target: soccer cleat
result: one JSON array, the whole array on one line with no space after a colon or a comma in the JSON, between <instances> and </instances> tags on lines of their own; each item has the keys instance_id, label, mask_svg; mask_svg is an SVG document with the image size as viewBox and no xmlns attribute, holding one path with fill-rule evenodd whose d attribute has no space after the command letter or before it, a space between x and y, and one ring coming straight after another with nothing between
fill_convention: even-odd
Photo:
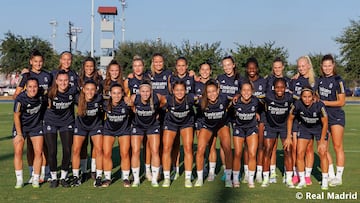
<instances>
[{"instance_id":1,"label":"soccer cleat","mask_svg":"<svg viewBox=\"0 0 360 203\"><path fill-rule=\"evenodd\" d=\"M165 178L163 182L162 187L166 188L170 187L171 181L169 178Z\"/></svg>"},{"instance_id":2,"label":"soccer cleat","mask_svg":"<svg viewBox=\"0 0 360 203\"><path fill-rule=\"evenodd\" d=\"M152 181L152 176L151 172L146 172L145 176L148 181Z\"/></svg>"},{"instance_id":3,"label":"soccer cleat","mask_svg":"<svg viewBox=\"0 0 360 203\"><path fill-rule=\"evenodd\" d=\"M192 188L193 187L192 183L190 179L185 179L185 183L184 184L185 188Z\"/></svg>"},{"instance_id":4,"label":"soccer cleat","mask_svg":"<svg viewBox=\"0 0 360 203\"><path fill-rule=\"evenodd\" d=\"M83 183L87 181L88 177L88 173L82 173L81 176L81 183Z\"/></svg>"},{"instance_id":5,"label":"soccer cleat","mask_svg":"<svg viewBox=\"0 0 360 203\"><path fill-rule=\"evenodd\" d=\"M101 186L104 187L109 187L112 181L108 179L105 179L102 184Z\"/></svg>"},{"instance_id":6,"label":"soccer cleat","mask_svg":"<svg viewBox=\"0 0 360 203\"><path fill-rule=\"evenodd\" d=\"M274 173L270 175L269 183L277 183L277 177L276 173Z\"/></svg>"},{"instance_id":7,"label":"soccer cleat","mask_svg":"<svg viewBox=\"0 0 360 203\"><path fill-rule=\"evenodd\" d=\"M72 186L64 179L61 179L60 181L60 185L65 188L68 188Z\"/></svg>"},{"instance_id":8,"label":"soccer cleat","mask_svg":"<svg viewBox=\"0 0 360 203\"><path fill-rule=\"evenodd\" d=\"M263 181L261 174L258 174L257 172L256 179L257 184L258 183L262 183Z\"/></svg>"},{"instance_id":9,"label":"soccer cleat","mask_svg":"<svg viewBox=\"0 0 360 203\"><path fill-rule=\"evenodd\" d=\"M73 180L72 187L77 187L81 185L81 183L82 183L80 178L75 176Z\"/></svg>"},{"instance_id":10,"label":"soccer cleat","mask_svg":"<svg viewBox=\"0 0 360 203\"><path fill-rule=\"evenodd\" d=\"M292 180L288 180L286 183L286 186L289 188L295 188L294 184L293 184Z\"/></svg>"},{"instance_id":11,"label":"soccer cleat","mask_svg":"<svg viewBox=\"0 0 360 203\"><path fill-rule=\"evenodd\" d=\"M295 174L292 178L292 181L294 185L298 183L299 183L300 179L299 180L299 176L295 176Z\"/></svg>"},{"instance_id":12,"label":"soccer cleat","mask_svg":"<svg viewBox=\"0 0 360 203\"><path fill-rule=\"evenodd\" d=\"M32 183L32 187L35 188L40 188L40 185L39 180L33 179Z\"/></svg>"},{"instance_id":13,"label":"soccer cleat","mask_svg":"<svg viewBox=\"0 0 360 203\"><path fill-rule=\"evenodd\" d=\"M248 183L248 187L251 188L255 188L255 184L253 183Z\"/></svg>"},{"instance_id":14,"label":"soccer cleat","mask_svg":"<svg viewBox=\"0 0 360 203\"><path fill-rule=\"evenodd\" d=\"M306 188L306 183L305 182L300 182L295 188L297 189L301 189Z\"/></svg>"},{"instance_id":15,"label":"soccer cleat","mask_svg":"<svg viewBox=\"0 0 360 203\"><path fill-rule=\"evenodd\" d=\"M228 188L232 188L233 186L233 184L231 180L225 180L225 187Z\"/></svg>"},{"instance_id":16,"label":"soccer cleat","mask_svg":"<svg viewBox=\"0 0 360 203\"><path fill-rule=\"evenodd\" d=\"M50 186L48 187L53 188L57 188L59 184L58 180L56 178L55 180L51 180L50 182Z\"/></svg>"},{"instance_id":17,"label":"soccer cleat","mask_svg":"<svg viewBox=\"0 0 360 203\"><path fill-rule=\"evenodd\" d=\"M332 187L338 186L342 185L342 180L341 180L337 178L334 178L329 181L329 186Z\"/></svg>"},{"instance_id":18,"label":"soccer cleat","mask_svg":"<svg viewBox=\"0 0 360 203\"><path fill-rule=\"evenodd\" d=\"M215 174L213 173L209 173L207 179L207 181L211 182L215 180Z\"/></svg>"},{"instance_id":19,"label":"soccer cleat","mask_svg":"<svg viewBox=\"0 0 360 203\"><path fill-rule=\"evenodd\" d=\"M95 186L93 187L101 187L102 186L102 182L101 177L97 177L95 180L93 185Z\"/></svg>"},{"instance_id":20,"label":"soccer cleat","mask_svg":"<svg viewBox=\"0 0 360 203\"><path fill-rule=\"evenodd\" d=\"M305 177L305 181L307 186L313 185L312 184L312 182L310 177Z\"/></svg>"},{"instance_id":21,"label":"soccer cleat","mask_svg":"<svg viewBox=\"0 0 360 203\"><path fill-rule=\"evenodd\" d=\"M237 180L233 180L233 187L235 188L239 188L240 186L240 182Z\"/></svg>"},{"instance_id":22,"label":"soccer cleat","mask_svg":"<svg viewBox=\"0 0 360 203\"><path fill-rule=\"evenodd\" d=\"M22 180L17 180L16 184L14 188L17 189L19 189L23 187L23 185L24 185Z\"/></svg>"},{"instance_id":23,"label":"soccer cleat","mask_svg":"<svg viewBox=\"0 0 360 203\"><path fill-rule=\"evenodd\" d=\"M127 188L128 187L132 186L131 185L130 181L128 179L124 179L126 180L123 180L123 186Z\"/></svg>"},{"instance_id":24,"label":"soccer cleat","mask_svg":"<svg viewBox=\"0 0 360 203\"><path fill-rule=\"evenodd\" d=\"M196 187L202 187L203 185L203 179L197 179L194 185Z\"/></svg>"},{"instance_id":25,"label":"soccer cleat","mask_svg":"<svg viewBox=\"0 0 360 203\"><path fill-rule=\"evenodd\" d=\"M243 180L242 178L242 183L246 184L247 182L248 184L248 179L249 179L248 175L244 175Z\"/></svg>"},{"instance_id":26,"label":"soccer cleat","mask_svg":"<svg viewBox=\"0 0 360 203\"><path fill-rule=\"evenodd\" d=\"M152 180L151 186L156 188L160 186L159 185L157 181L157 180L153 181Z\"/></svg>"},{"instance_id":27,"label":"soccer cleat","mask_svg":"<svg viewBox=\"0 0 360 203\"><path fill-rule=\"evenodd\" d=\"M33 180L33 176L32 175L28 181L28 184L32 184Z\"/></svg>"},{"instance_id":28,"label":"soccer cleat","mask_svg":"<svg viewBox=\"0 0 360 203\"><path fill-rule=\"evenodd\" d=\"M270 184L269 180L270 179L266 178L262 181L261 187L268 187Z\"/></svg>"},{"instance_id":29,"label":"soccer cleat","mask_svg":"<svg viewBox=\"0 0 360 203\"><path fill-rule=\"evenodd\" d=\"M139 181L134 181L131 186L131 187L135 188L139 187L140 183Z\"/></svg>"},{"instance_id":30,"label":"soccer cleat","mask_svg":"<svg viewBox=\"0 0 360 203\"><path fill-rule=\"evenodd\" d=\"M329 189L328 186L321 186L321 190L328 190Z\"/></svg>"}]
</instances>

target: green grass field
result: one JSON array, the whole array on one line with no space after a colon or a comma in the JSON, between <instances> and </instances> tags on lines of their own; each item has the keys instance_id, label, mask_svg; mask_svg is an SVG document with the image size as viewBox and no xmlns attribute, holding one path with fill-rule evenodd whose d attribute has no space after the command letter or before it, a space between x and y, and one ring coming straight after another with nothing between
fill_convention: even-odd
<instances>
[{"instance_id":1,"label":"green grass field","mask_svg":"<svg viewBox=\"0 0 360 203\"><path fill-rule=\"evenodd\" d=\"M257 183L255 189L250 189L243 183L240 188L225 188L223 183L220 179L221 174L217 176L215 182L205 182L204 187L188 189L184 188L184 174L177 180L173 182L170 188L152 188L150 182L146 181L141 184L139 188L124 188L121 181L117 180L108 188L93 188L93 182L89 180L79 187L75 188L62 188L50 189L48 183L43 184L40 189L33 189L31 185L25 185L24 188L16 190L14 187L16 181L13 164L13 151L11 135L12 123L12 104L8 103L0 103L0 202L28 202L32 201L49 202L188 202L238 202L242 201L247 202L301 202L296 199L297 191L304 195L302 202L308 201L305 196L307 192L313 194L322 194L320 188L315 177L320 176L318 159L317 158L313 172L315 176L312 176L313 185L302 190L290 189L286 188L282 181L281 173L279 170L282 166L282 152L278 149L278 183L272 184L267 188L262 188ZM359 141L360 127L359 123L360 105L349 105L344 108L346 112L346 126L344 142L345 149L346 163L343 180L343 185L333 188L328 191L337 194L355 192L360 193L360 152ZM120 177L118 151L114 145L114 164L113 175L116 180ZM28 180L28 170L26 160L26 148L24 151L24 180ZM356 200L348 200L345 202L356 202ZM59 148L58 156L61 154L61 148ZM326 191L325 198L326 202L332 202L326 199ZM57 162L60 163L60 155ZM325 202L318 199L317 202ZM359 196L357 202L359 202Z\"/></svg>"}]
</instances>

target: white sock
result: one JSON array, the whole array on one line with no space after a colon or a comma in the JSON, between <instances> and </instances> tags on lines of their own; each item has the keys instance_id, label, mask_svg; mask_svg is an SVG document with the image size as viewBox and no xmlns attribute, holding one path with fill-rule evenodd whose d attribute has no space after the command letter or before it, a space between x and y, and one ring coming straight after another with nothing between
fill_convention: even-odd
<instances>
[{"instance_id":1,"label":"white sock","mask_svg":"<svg viewBox=\"0 0 360 203\"><path fill-rule=\"evenodd\" d=\"M329 164L328 173L330 179L334 179L335 178L335 174L333 164Z\"/></svg>"},{"instance_id":2,"label":"white sock","mask_svg":"<svg viewBox=\"0 0 360 203\"><path fill-rule=\"evenodd\" d=\"M232 169L225 169L225 171L224 171L226 176L226 180L231 180Z\"/></svg>"},{"instance_id":3,"label":"white sock","mask_svg":"<svg viewBox=\"0 0 360 203\"><path fill-rule=\"evenodd\" d=\"M57 180L57 172L56 171L52 171L50 172L51 176L52 181L53 180Z\"/></svg>"},{"instance_id":4,"label":"white sock","mask_svg":"<svg viewBox=\"0 0 360 203\"><path fill-rule=\"evenodd\" d=\"M22 183L23 179L23 170L15 170L15 173L17 181L21 181Z\"/></svg>"},{"instance_id":5,"label":"white sock","mask_svg":"<svg viewBox=\"0 0 360 203\"><path fill-rule=\"evenodd\" d=\"M215 174L216 164L216 162L209 162L209 173L211 174Z\"/></svg>"},{"instance_id":6,"label":"white sock","mask_svg":"<svg viewBox=\"0 0 360 203\"><path fill-rule=\"evenodd\" d=\"M336 177L337 179L342 180L342 176L344 169L344 167L338 166L335 167L337 168Z\"/></svg>"},{"instance_id":7,"label":"white sock","mask_svg":"<svg viewBox=\"0 0 360 203\"><path fill-rule=\"evenodd\" d=\"M160 167L151 166L152 172L152 181L153 183L157 182L159 171Z\"/></svg>"},{"instance_id":8,"label":"white sock","mask_svg":"<svg viewBox=\"0 0 360 203\"><path fill-rule=\"evenodd\" d=\"M111 171L104 171L104 175L106 180L111 180Z\"/></svg>"},{"instance_id":9,"label":"white sock","mask_svg":"<svg viewBox=\"0 0 360 203\"><path fill-rule=\"evenodd\" d=\"M170 171L164 171L164 179L170 179Z\"/></svg>"},{"instance_id":10,"label":"white sock","mask_svg":"<svg viewBox=\"0 0 360 203\"><path fill-rule=\"evenodd\" d=\"M146 173L151 173L151 171L150 164L145 164Z\"/></svg>"},{"instance_id":11,"label":"white sock","mask_svg":"<svg viewBox=\"0 0 360 203\"><path fill-rule=\"evenodd\" d=\"M68 172L64 170L61 170L61 175L60 179L66 179L67 177Z\"/></svg>"},{"instance_id":12,"label":"white sock","mask_svg":"<svg viewBox=\"0 0 360 203\"><path fill-rule=\"evenodd\" d=\"M240 171L233 171L233 182L239 182L239 177Z\"/></svg>"},{"instance_id":13,"label":"white sock","mask_svg":"<svg viewBox=\"0 0 360 203\"><path fill-rule=\"evenodd\" d=\"M176 173L180 174L179 173L179 166L176 166Z\"/></svg>"},{"instance_id":14,"label":"white sock","mask_svg":"<svg viewBox=\"0 0 360 203\"><path fill-rule=\"evenodd\" d=\"M34 174L33 176L33 180L36 182L38 182L40 177L40 175L38 174Z\"/></svg>"},{"instance_id":15,"label":"white sock","mask_svg":"<svg viewBox=\"0 0 360 203\"><path fill-rule=\"evenodd\" d=\"M248 176L249 171L248 166L249 165L244 165L244 172L245 176Z\"/></svg>"},{"instance_id":16,"label":"white sock","mask_svg":"<svg viewBox=\"0 0 360 203\"><path fill-rule=\"evenodd\" d=\"M92 158L91 161L91 172L96 172L96 159Z\"/></svg>"},{"instance_id":17,"label":"white sock","mask_svg":"<svg viewBox=\"0 0 360 203\"><path fill-rule=\"evenodd\" d=\"M123 170L122 173L122 179L124 180L128 180L129 179L130 171L131 170Z\"/></svg>"},{"instance_id":18,"label":"white sock","mask_svg":"<svg viewBox=\"0 0 360 203\"><path fill-rule=\"evenodd\" d=\"M201 171L197 171L197 178L203 180L203 170L199 170Z\"/></svg>"},{"instance_id":19,"label":"white sock","mask_svg":"<svg viewBox=\"0 0 360 203\"><path fill-rule=\"evenodd\" d=\"M74 178L75 177L79 177L79 169L72 169L73 173Z\"/></svg>"},{"instance_id":20,"label":"white sock","mask_svg":"<svg viewBox=\"0 0 360 203\"><path fill-rule=\"evenodd\" d=\"M41 173L40 174L42 178L45 177L45 170L46 166L41 166Z\"/></svg>"},{"instance_id":21,"label":"white sock","mask_svg":"<svg viewBox=\"0 0 360 203\"><path fill-rule=\"evenodd\" d=\"M254 182L254 177L255 171L250 171L249 169L249 178L248 182L249 184L253 184Z\"/></svg>"},{"instance_id":22,"label":"white sock","mask_svg":"<svg viewBox=\"0 0 360 203\"><path fill-rule=\"evenodd\" d=\"M138 167L136 168L132 168L133 178L134 176L134 182L139 183L140 181L139 176L140 168Z\"/></svg>"},{"instance_id":23,"label":"white sock","mask_svg":"<svg viewBox=\"0 0 360 203\"><path fill-rule=\"evenodd\" d=\"M270 172L269 171L265 171L264 170L263 175L264 180L269 180L269 176Z\"/></svg>"},{"instance_id":24,"label":"white sock","mask_svg":"<svg viewBox=\"0 0 360 203\"><path fill-rule=\"evenodd\" d=\"M100 177L101 179L102 175L103 170L100 170L96 169L96 178Z\"/></svg>"},{"instance_id":25,"label":"white sock","mask_svg":"<svg viewBox=\"0 0 360 203\"><path fill-rule=\"evenodd\" d=\"M300 183L306 184L305 183L305 172L303 171L301 172L299 172Z\"/></svg>"},{"instance_id":26,"label":"white sock","mask_svg":"<svg viewBox=\"0 0 360 203\"><path fill-rule=\"evenodd\" d=\"M189 179L190 180L191 180L191 176L192 172L190 171L185 171L185 180Z\"/></svg>"},{"instance_id":27,"label":"white sock","mask_svg":"<svg viewBox=\"0 0 360 203\"><path fill-rule=\"evenodd\" d=\"M87 173L87 159L81 159L80 162L80 166L82 174L83 173Z\"/></svg>"},{"instance_id":28,"label":"white sock","mask_svg":"<svg viewBox=\"0 0 360 203\"><path fill-rule=\"evenodd\" d=\"M305 167L305 177L310 177L311 176L312 168Z\"/></svg>"},{"instance_id":29,"label":"white sock","mask_svg":"<svg viewBox=\"0 0 360 203\"><path fill-rule=\"evenodd\" d=\"M270 174L275 174L276 172L276 165L270 165Z\"/></svg>"},{"instance_id":30,"label":"white sock","mask_svg":"<svg viewBox=\"0 0 360 203\"><path fill-rule=\"evenodd\" d=\"M328 187L328 173L322 173L322 186L324 187Z\"/></svg>"},{"instance_id":31,"label":"white sock","mask_svg":"<svg viewBox=\"0 0 360 203\"><path fill-rule=\"evenodd\" d=\"M264 166L258 165L257 166L257 174L261 175L260 174L262 173L263 167Z\"/></svg>"},{"instance_id":32,"label":"white sock","mask_svg":"<svg viewBox=\"0 0 360 203\"><path fill-rule=\"evenodd\" d=\"M286 171L286 180L287 182L292 180L293 172L294 171Z\"/></svg>"}]
</instances>

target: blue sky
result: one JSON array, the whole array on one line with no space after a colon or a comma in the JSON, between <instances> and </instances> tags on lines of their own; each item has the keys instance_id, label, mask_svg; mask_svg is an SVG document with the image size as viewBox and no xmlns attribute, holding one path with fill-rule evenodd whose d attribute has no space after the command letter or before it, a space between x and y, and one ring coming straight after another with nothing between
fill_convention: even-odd
<instances>
[{"instance_id":1,"label":"blue sky","mask_svg":"<svg viewBox=\"0 0 360 203\"><path fill-rule=\"evenodd\" d=\"M192 43L212 43L221 40L221 47L226 50L236 48L235 43L260 45L270 41L275 41L275 45L285 47L289 52L289 62L294 63L299 56L311 53L326 53L339 54L339 45L335 43L334 38L340 36L345 27L350 26L350 19L359 20L360 12L360 0L354 0L296 0L226 0L222 1L214 0L126 0L128 6L125 11L126 23L125 41L133 41L156 40L159 36L162 41L180 45L184 40L188 40ZM79 34L77 48L81 51L90 51L91 36L90 32L91 0L2 0L0 10L1 25L0 30L0 39L4 39L4 34L8 31L24 37L29 37L35 35L45 40L51 41L52 28L49 22L54 19L58 22L55 45L58 52L68 50L68 39L66 35L69 21L73 22L75 27L82 27L83 32ZM119 14L116 18L116 42L120 43L122 36L120 27L121 5L120 0L95 0L95 55L100 55L100 16L97 12L98 6L117 6Z\"/></svg>"}]
</instances>

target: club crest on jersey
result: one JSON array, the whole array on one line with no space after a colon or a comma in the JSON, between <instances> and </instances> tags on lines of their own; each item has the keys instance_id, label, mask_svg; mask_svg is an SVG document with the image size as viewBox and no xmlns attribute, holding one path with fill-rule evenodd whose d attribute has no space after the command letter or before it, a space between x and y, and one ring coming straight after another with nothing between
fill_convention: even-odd
<instances>
[{"instance_id":1,"label":"club crest on jersey","mask_svg":"<svg viewBox=\"0 0 360 203\"><path fill-rule=\"evenodd\" d=\"M261 92L263 88L262 85L259 85L259 89Z\"/></svg>"},{"instance_id":2,"label":"club crest on jersey","mask_svg":"<svg viewBox=\"0 0 360 203\"><path fill-rule=\"evenodd\" d=\"M132 133L136 133L136 128L133 128L132 131Z\"/></svg>"},{"instance_id":3,"label":"club crest on jersey","mask_svg":"<svg viewBox=\"0 0 360 203\"><path fill-rule=\"evenodd\" d=\"M235 134L239 135L238 134L241 132L237 129L236 129Z\"/></svg>"},{"instance_id":4,"label":"club crest on jersey","mask_svg":"<svg viewBox=\"0 0 360 203\"><path fill-rule=\"evenodd\" d=\"M166 75L164 75L163 78L163 80L167 80Z\"/></svg>"},{"instance_id":5,"label":"club crest on jersey","mask_svg":"<svg viewBox=\"0 0 360 203\"><path fill-rule=\"evenodd\" d=\"M73 98L73 96L71 95L69 95L69 100L72 100Z\"/></svg>"},{"instance_id":6,"label":"club crest on jersey","mask_svg":"<svg viewBox=\"0 0 360 203\"><path fill-rule=\"evenodd\" d=\"M220 104L219 108L221 109L225 108L223 106L223 104Z\"/></svg>"},{"instance_id":7,"label":"club crest on jersey","mask_svg":"<svg viewBox=\"0 0 360 203\"><path fill-rule=\"evenodd\" d=\"M121 109L121 113L125 114L123 113L125 113L125 109L123 108Z\"/></svg>"},{"instance_id":8,"label":"club crest on jersey","mask_svg":"<svg viewBox=\"0 0 360 203\"><path fill-rule=\"evenodd\" d=\"M72 76L70 76L70 81L74 81L74 77Z\"/></svg>"},{"instance_id":9,"label":"club crest on jersey","mask_svg":"<svg viewBox=\"0 0 360 203\"><path fill-rule=\"evenodd\" d=\"M315 112L313 112L313 117L317 117L317 113Z\"/></svg>"},{"instance_id":10,"label":"club crest on jersey","mask_svg":"<svg viewBox=\"0 0 360 203\"><path fill-rule=\"evenodd\" d=\"M75 134L78 133L78 128L75 128L74 131Z\"/></svg>"},{"instance_id":11,"label":"club crest on jersey","mask_svg":"<svg viewBox=\"0 0 360 203\"><path fill-rule=\"evenodd\" d=\"M255 111L255 106L252 106L251 111Z\"/></svg>"},{"instance_id":12,"label":"club crest on jersey","mask_svg":"<svg viewBox=\"0 0 360 203\"><path fill-rule=\"evenodd\" d=\"M190 80L186 80L186 84L189 85L190 85Z\"/></svg>"},{"instance_id":13,"label":"club crest on jersey","mask_svg":"<svg viewBox=\"0 0 360 203\"><path fill-rule=\"evenodd\" d=\"M288 106L288 102L285 102L284 105L286 108Z\"/></svg>"},{"instance_id":14,"label":"club crest on jersey","mask_svg":"<svg viewBox=\"0 0 360 203\"><path fill-rule=\"evenodd\" d=\"M186 109L187 111L189 109L189 105L187 103L185 107Z\"/></svg>"},{"instance_id":15,"label":"club crest on jersey","mask_svg":"<svg viewBox=\"0 0 360 203\"><path fill-rule=\"evenodd\" d=\"M50 131L51 131L51 126L47 126L47 130Z\"/></svg>"},{"instance_id":16,"label":"club crest on jersey","mask_svg":"<svg viewBox=\"0 0 360 203\"><path fill-rule=\"evenodd\" d=\"M48 82L48 78L46 77L44 77L44 82L48 83L46 82Z\"/></svg>"},{"instance_id":17,"label":"club crest on jersey","mask_svg":"<svg viewBox=\"0 0 360 203\"><path fill-rule=\"evenodd\" d=\"M329 86L329 88L332 88L333 87L333 83L330 83Z\"/></svg>"},{"instance_id":18,"label":"club crest on jersey","mask_svg":"<svg viewBox=\"0 0 360 203\"><path fill-rule=\"evenodd\" d=\"M234 83L236 85L238 85L238 80L235 80Z\"/></svg>"},{"instance_id":19,"label":"club crest on jersey","mask_svg":"<svg viewBox=\"0 0 360 203\"><path fill-rule=\"evenodd\" d=\"M96 103L94 104L95 108L98 108L98 103Z\"/></svg>"}]
</instances>

